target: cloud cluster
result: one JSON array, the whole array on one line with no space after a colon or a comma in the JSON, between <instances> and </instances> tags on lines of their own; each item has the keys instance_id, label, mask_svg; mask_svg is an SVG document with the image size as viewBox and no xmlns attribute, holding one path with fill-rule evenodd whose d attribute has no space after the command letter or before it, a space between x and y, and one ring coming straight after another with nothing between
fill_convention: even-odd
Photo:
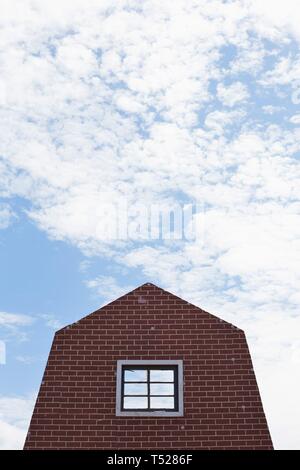
<instances>
[{"instance_id":1,"label":"cloud cluster","mask_svg":"<svg viewBox=\"0 0 300 470\"><path fill-rule=\"evenodd\" d=\"M299 109L294 98L300 80L298 52L300 10L296 0L289 0L284 3L254 0L210 1L205 0L87 1L61 1L16 0L1 2L0 103L1 140L0 145L0 197L17 197L27 201L27 215L51 237L68 241L90 255L102 255L121 268L138 269L149 279L247 329L276 445L280 447L300 446L294 434L300 416L283 408L279 395L269 391L281 382L280 391L292 394L288 407L293 407L300 388L294 359L300 350L294 330L299 326L299 265L300 171L297 156L300 149ZM175 203L200 202L204 212L195 214L204 226L204 240L154 243L136 243L117 240L101 240L98 227L110 222L110 215L102 209L108 204L118 204L125 200L131 208L138 203L168 206ZM107 297L125 290L111 277L105 278L102 274L87 284ZM0 207L0 225L6 226L9 219L8 209ZM283 383L280 373L286 363L291 373Z\"/></svg>"},{"instance_id":2,"label":"cloud cluster","mask_svg":"<svg viewBox=\"0 0 300 470\"><path fill-rule=\"evenodd\" d=\"M110 302L130 291L134 289L137 286L127 285L122 285L122 286L117 283L115 278L111 276L99 276L92 280L86 282L87 286L97 294L97 298L99 295L104 301L106 303Z\"/></svg>"},{"instance_id":3,"label":"cloud cluster","mask_svg":"<svg viewBox=\"0 0 300 470\"><path fill-rule=\"evenodd\" d=\"M0 396L0 450L22 449L23 447L25 438L35 399L35 396L25 397Z\"/></svg>"}]
</instances>

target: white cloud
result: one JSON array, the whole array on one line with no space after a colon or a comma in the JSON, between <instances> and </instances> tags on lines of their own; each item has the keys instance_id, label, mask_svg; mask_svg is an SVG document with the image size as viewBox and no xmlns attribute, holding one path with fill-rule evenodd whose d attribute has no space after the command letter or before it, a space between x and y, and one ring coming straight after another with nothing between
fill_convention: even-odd
<instances>
[{"instance_id":1,"label":"white cloud","mask_svg":"<svg viewBox=\"0 0 300 470\"><path fill-rule=\"evenodd\" d=\"M284 110L285 109L279 106L270 105L266 105L262 107L262 109L264 113L272 115L276 113Z\"/></svg>"},{"instance_id":2,"label":"white cloud","mask_svg":"<svg viewBox=\"0 0 300 470\"><path fill-rule=\"evenodd\" d=\"M117 108L121 110L122 111L130 113L141 113L145 111L145 106L141 103L140 102L135 100L134 95L127 94L127 96L124 92L119 94L116 94L115 100Z\"/></svg>"},{"instance_id":3,"label":"white cloud","mask_svg":"<svg viewBox=\"0 0 300 470\"><path fill-rule=\"evenodd\" d=\"M246 86L240 82L236 82L229 85L226 85L222 83L217 85L217 94L218 98L225 106L232 107L238 104L242 103L248 99L249 95Z\"/></svg>"},{"instance_id":4,"label":"white cloud","mask_svg":"<svg viewBox=\"0 0 300 470\"><path fill-rule=\"evenodd\" d=\"M261 42L254 37L251 38L249 37L239 44L239 47L236 52L236 56L232 58L229 64L228 68L224 69L225 76L234 77L242 73L246 73L250 74L254 76L258 76L263 69L265 59L271 54L261 43Z\"/></svg>"},{"instance_id":5,"label":"white cloud","mask_svg":"<svg viewBox=\"0 0 300 470\"><path fill-rule=\"evenodd\" d=\"M300 124L300 114L295 114L297 115L293 115L290 119L290 122L293 124L297 125Z\"/></svg>"},{"instance_id":6,"label":"white cloud","mask_svg":"<svg viewBox=\"0 0 300 470\"><path fill-rule=\"evenodd\" d=\"M114 277L110 276L98 276L97 278L90 280L86 281L86 285L90 288L94 290L95 294L99 296L104 299L104 303L110 302L130 291L134 289L137 286L129 285L119 285Z\"/></svg>"},{"instance_id":7,"label":"white cloud","mask_svg":"<svg viewBox=\"0 0 300 470\"><path fill-rule=\"evenodd\" d=\"M205 126L221 135L226 130L241 120L245 115L243 112L234 110L236 111L214 111L210 113L206 116L205 122Z\"/></svg>"},{"instance_id":8,"label":"white cloud","mask_svg":"<svg viewBox=\"0 0 300 470\"><path fill-rule=\"evenodd\" d=\"M24 442L26 434L26 429L21 429L17 426L11 425L4 421L0 420L0 450L11 450L22 449Z\"/></svg>"},{"instance_id":9,"label":"white cloud","mask_svg":"<svg viewBox=\"0 0 300 470\"><path fill-rule=\"evenodd\" d=\"M35 396L25 397L0 396L0 449L5 450L22 449L24 444L25 439L35 400Z\"/></svg>"},{"instance_id":10,"label":"white cloud","mask_svg":"<svg viewBox=\"0 0 300 470\"><path fill-rule=\"evenodd\" d=\"M280 56L272 69L267 71L262 78L258 81L264 86L287 85L292 86L299 90L300 74L300 62L299 55L293 58L290 56Z\"/></svg>"},{"instance_id":11,"label":"white cloud","mask_svg":"<svg viewBox=\"0 0 300 470\"><path fill-rule=\"evenodd\" d=\"M30 325L34 320L34 318L28 315L11 313L5 312L0 312L0 326L11 328L9 327L25 326Z\"/></svg>"},{"instance_id":12,"label":"white cloud","mask_svg":"<svg viewBox=\"0 0 300 470\"><path fill-rule=\"evenodd\" d=\"M300 440L298 430L297 432L300 419L300 412L297 394L294 390L299 390L300 379L299 364L293 361L293 357L289 354L283 354L282 359L274 364L271 357L267 364L263 366L257 366L256 370L256 374L259 380L260 390L264 404L265 411L268 417L269 425L271 429L273 441L276 448L280 450L299 449L300 445ZM278 343L274 343L270 348L278 347ZM300 353L300 349L298 344L298 354ZM284 414L284 419L281 418Z\"/></svg>"},{"instance_id":13,"label":"white cloud","mask_svg":"<svg viewBox=\"0 0 300 470\"><path fill-rule=\"evenodd\" d=\"M298 40L300 39L299 30L300 12L298 0L287 0L284 2L268 0L261 1L257 0L250 0L249 4L250 10L255 16L256 25L259 30L269 31L270 37L278 37L278 35L285 36L288 31L291 34Z\"/></svg>"},{"instance_id":14,"label":"white cloud","mask_svg":"<svg viewBox=\"0 0 300 470\"><path fill-rule=\"evenodd\" d=\"M33 316L21 314L12 313L4 312L0 312L0 329L3 341L17 340L21 342L27 341L28 337L29 327L34 323L35 319Z\"/></svg>"}]
</instances>

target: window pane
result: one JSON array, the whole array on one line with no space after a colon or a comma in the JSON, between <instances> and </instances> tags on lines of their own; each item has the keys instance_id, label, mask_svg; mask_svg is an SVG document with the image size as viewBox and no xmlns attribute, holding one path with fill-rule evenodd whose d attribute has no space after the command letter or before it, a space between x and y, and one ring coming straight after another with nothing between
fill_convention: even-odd
<instances>
[{"instance_id":1,"label":"window pane","mask_svg":"<svg viewBox=\"0 0 300 470\"><path fill-rule=\"evenodd\" d=\"M147 383L142 383L138 384L134 383L126 383L124 387L124 395L147 395Z\"/></svg>"},{"instance_id":2,"label":"window pane","mask_svg":"<svg viewBox=\"0 0 300 470\"><path fill-rule=\"evenodd\" d=\"M150 380L151 382L155 381L164 382L170 382L174 381L174 371L172 370L151 370L150 373Z\"/></svg>"},{"instance_id":3,"label":"window pane","mask_svg":"<svg viewBox=\"0 0 300 470\"><path fill-rule=\"evenodd\" d=\"M166 408L167 409L173 409L174 407L174 397L151 397L150 400L150 406L153 410L153 408L162 409Z\"/></svg>"},{"instance_id":4,"label":"window pane","mask_svg":"<svg viewBox=\"0 0 300 470\"><path fill-rule=\"evenodd\" d=\"M125 373L125 380L126 382L130 382L147 381L147 372L145 369L127 370L126 368Z\"/></svg>"},{"instance_id":5,"label":"window pane","mask_svg":"<svg viewBox=\"0 0 300 470\"><path fill-rule=\"evenodd\" d=\"M172 384L150 384L150 395L173 395L174 393L174 385Z\"/></svg>"},{"instance_id":6,"label":"window pane","mask_svg":"<svg viewBox=\"0 0 300 470\"><path fill-rule=\"evenodd\" d=\"M147 397L124 397L124 409L132 409L147 408L148 406L148 402Z\"/></svg>"}]
</instances>

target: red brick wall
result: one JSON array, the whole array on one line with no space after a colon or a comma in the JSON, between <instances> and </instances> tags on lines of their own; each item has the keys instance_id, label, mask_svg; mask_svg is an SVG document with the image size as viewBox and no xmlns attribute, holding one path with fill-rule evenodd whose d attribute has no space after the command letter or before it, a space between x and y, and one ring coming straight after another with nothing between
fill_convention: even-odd
<instances>
[{"instance_id":1,"label":"red brick wall","mask_svg":"<svg viewBox=\"0 0 300 470\"><path fill-rule=\"evenodd\" d=\"M25 449L75 449L173 449L273 449L244 333L235 327L163 290L151 284L146 284L119 299L56 333L51 350L25 444ZM182 359L184 368L184 417L115 417L116 367L117 359L151 359L155 360Z\"/></svg>"}]
</instances>

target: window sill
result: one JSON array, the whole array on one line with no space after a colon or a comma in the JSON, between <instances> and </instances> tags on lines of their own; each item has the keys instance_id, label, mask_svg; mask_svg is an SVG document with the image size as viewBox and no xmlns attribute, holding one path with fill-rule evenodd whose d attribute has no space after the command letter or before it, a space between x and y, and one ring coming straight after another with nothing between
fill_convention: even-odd
<instances>
[{"instance_id":1,"label":"window sill","mask_svg":"<svg viewBox=\"0 0 300 470\"><path fill-rule=\"evenodd\" d=\"M143 412L139 411L133 411L135 410L131 411L118 411L116 412L116 416L135 417L182 417L184 416L183 412L179 411L150 411Z\"/></svg>"}]
</instances>

